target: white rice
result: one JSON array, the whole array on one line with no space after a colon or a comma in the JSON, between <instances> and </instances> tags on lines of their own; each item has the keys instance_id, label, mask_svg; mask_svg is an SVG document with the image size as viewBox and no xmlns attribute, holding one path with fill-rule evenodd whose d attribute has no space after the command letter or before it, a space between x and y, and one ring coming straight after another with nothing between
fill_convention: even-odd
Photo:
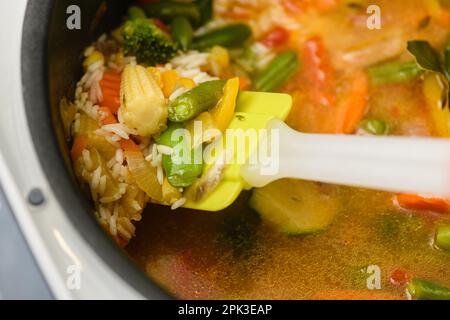
<instances>
[{"instance_id":1,"label":"white rice","mask_svg":"<svg viewBox=\"0 0 450 320\"><path fill-rule=\"evenodd\" d=\"M118 179L120 176L122 165L120 163L116 163L113 167L112 170L112 174L115 179Z\"/></svg>"},{"instance_id":2,"label":"white rice","mask_svg":"<svg viewBox=\"0 0 450 320\"><path fill-rule=\"evenodd\" d=\"M122 166L121 170L121 174L120 179L123 181L127 181L129 178L129 171L127 167L126 166Z\"/></svg>"},{"instance_id":3,"label":"white rice","mask_svg":"<svg viewBox=\"0 0 450 320\"><path fill-rule=\"evenodd\" d=\"M170 95L169 100L172 101L173 101L188 91L189 89L182 86L181 86L174 90L173 93Z\"/></svg>"},{"instance_id":4,"label":"white rice","mask_svg":"<svg viewBox=\"0 0 450 320\"><path fill-rule=\"evenodd\" d=\"M175 210L181 207L186 203L187 199L185 198L181 198L179 199L172 204L171 209L171 210Z\"/></svg>"},{"instance_id":5,"label":"white rice","mask_svg":"<svg viewBox=\"0 0 450 320\"><path fill-rule=\"evenodd\" d=\"M153 156L154 155L150 154L146 156L145 159L146 161L151 162L153 157Z\"/></svg>"},{"instance_id":6,"label":"white rice","mask_svg":"<svg viewBox=\"0 0 450 320\"><path fill-rule=\"evenodd\" d=\"M137 131L128 127L123 124L119 123L115 124L110 124L102 126L100 130L117 135L121 138L128 140L130 135L137 135L138 133Z\"/></svg>"},{"instance_id":7,"label":"white rice","mask_svg":"<svg viewBox=\"0 0 450 320\"><path fill-rule=\"evenodd\" d=\"M142 209L142 208L136 200L132 200L131 203L131 207L137 211L143 210Z\"/></svg>"},{"instance_id":8,"label":"white rice","mask_svg":"<svg viewBox=\"0 0 450 320\"><path fill-rule=\"evenodd\" d=\"M110 232L113 236L116 236L117 234L117 216L113 214L113 216L111 216L109 220Z\"/></svg>"},{"instance_id":9,"label":"white rice","mask_svg":"<svg viewBox=\"0 0 450 320\"><path fill-rule=\"evenodd\" d=\"M176 57L170 61L171 65L176 69L180 68L185 69L190 69L199 68L207 64L209 60L210 54L208 53L201 53L197 51L190 51L186 53Z\"/></svg>"},{"instance_id":10,"label":"white rice","mask_svg":"<svg viewBox=\"0 0 450 320\"><path fill-rule=\"evenodd\" d=\"M100 179L99 187L98 190L100 195L103 195L105 193L106 187L107 178L104 174Z\"/></svg>"},{"instance_id":11,"label":"white rice","mask_svg":"<svg viewBox=\"0 0 450 320\"><path fill-rule=\"evenodd\" d=\"M154 143L152 147L151 160L151 164L153 167L157 167L158 163L158 154L157 145L155 144Z\"/></svg>"},{"instance_id":12,"label":"white rice","mask_svg":"<svg viewBox=\"0 0 450 320\"><path fill-rule=\"evenodd\" d=\"M90 154L89 150L86 150L86 149L82 151L82 157L85 167L87 170L91 170L93 166L93 163Z\"/></svg>"},{"instance_id":13,"label":"white rice","mask_svg":"<svg viewBox=\"0 0 450 320\"><path fill-rule=\"evenodd\" d=\"M109 196L100 198L100 202L104 204L112 203L121 199L122 195L120 192L113 196Z\"/></svg>"},{"instance_id":14,"label":"white rice","mask_svg":"<svg viewBox=\"0 0 450 320\"><path fill-rule=\"evenodd\" d=\"M125 229L121 224L118 224L117 229L118 232L120 236L122 236L124 239L129 240L132 238L132 234Z\"/></svg>"},{"instance_id":15,"label":"white rice","mask_svg":"<svg viewBox=\"0 0 450 320\"><path fill-rule=\"evenodd\" d=\"M102 172L102 169L100 165L92 174L91 179L91 186L92 190L97 191L98 187L99 186Z\"/></svg>"},{"instance_id":16,"label":"white rice","mask_svg":"<svg viewBox=\"0 0 450 320\"><path fill-rule=\"evenodd\" d=\"M72 129L74 134L77 134L80 130L80 118L81 116L79 112L77 112L75 116L74 121L72 125Z\"/></svg>"},{"instance_id":17,"label":"white rice","mask_svg":"<svg viewBox=\"0 0 450 320\"><path fill-rule=\"evenodd\" d=\"M119 149L116 150L115 159L118 162L116 163L122 164L124 161L124 157L123 150L119 148Z\"/></svg>"},{"instance_id":18,"label":"white rice","mask_svg":"<svg viewBox=\"0 0 450 320\"><path fill-rule=\"evenodd\" d=\"M163 168L161 164L161 162L157 167L157 179L159 184L162 185L163 185L164 179L164 173Z\"/></svg>"},{"instance_id":19,"label":"white rice","mask_svg":"<svg viewBox=\"0 0 450 320\"><path fill-rule=\"evenodd\" d=\"M198 85L205 82L216 80L220 79L219 78L210 76L208 73L202 72L201 73L194 77L193 80L197 85Z\"/></svg>"},{"instance_id":20,"label":"white rice","mask_svg":"<svg viewBox=\"0 0 450 320\"><path fill-rule=\"evenodd\" d=\"M157 149L160 154L167 155L172 155L174 151L173 148L163 145L157 145Z\"/></svg>"}]
</instances>

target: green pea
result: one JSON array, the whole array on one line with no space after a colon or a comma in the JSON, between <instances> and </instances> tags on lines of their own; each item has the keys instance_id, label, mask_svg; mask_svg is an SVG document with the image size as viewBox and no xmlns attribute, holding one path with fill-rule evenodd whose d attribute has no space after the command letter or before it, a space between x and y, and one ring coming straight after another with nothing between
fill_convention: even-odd
<instances>
[{"instance_id":1,"label":"green pea","mask_svg":"<svg viewBox=\"0 0 450 320\"><path fill-rule=\"evenodd\" d=\"M450 251L450 226L439 226L436 232L435 243L441 249Z\"/></svg>"},{"instance_id":2,"label":"green pea","mask_svg":"<svg viewBox=\"0 0 450 320\"><path fill-rule=\"evenodd\" d=\"M372 120L366 120L362 122L361 127L364 130L368 133L374 135L378 135L378 136L387 134L388 128L387 124L384 121L375 119L370 119Z\"/></svg>"}]
</instances>

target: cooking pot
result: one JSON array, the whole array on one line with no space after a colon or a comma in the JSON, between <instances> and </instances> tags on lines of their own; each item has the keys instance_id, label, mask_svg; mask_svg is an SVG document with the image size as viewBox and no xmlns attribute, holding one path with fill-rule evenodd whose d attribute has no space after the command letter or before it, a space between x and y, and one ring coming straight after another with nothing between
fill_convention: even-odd
<instances>
[{"instance_id":1,"label":"cooking pot","mask_svg":"<svg viewBox=\"0 0 450 320\"><path fill-rule=\"evenodd\" d=\"M84 48L100 35L119 23L130 1L85 0L76 2L65 0L1 1L0 35L2 52L0 88L0 181L8 206L11 210L35 262L50 296L63 299L78 298L99 298L103 299L132 298L164 299L170 297L142 273L102 230L95 220L92 206L80 189L71 171L68 155L68 147L64 139L58 110L59 102L64 96L73 96L75 84L82 74L80 59ZM67 24L73 13L80 14L80 26ZM11 257L9 271L14 272L14 261ZM40 297L37 293L29 297ZM17 298L22 297L19 292Z\"/></svg>"}]
</instances>

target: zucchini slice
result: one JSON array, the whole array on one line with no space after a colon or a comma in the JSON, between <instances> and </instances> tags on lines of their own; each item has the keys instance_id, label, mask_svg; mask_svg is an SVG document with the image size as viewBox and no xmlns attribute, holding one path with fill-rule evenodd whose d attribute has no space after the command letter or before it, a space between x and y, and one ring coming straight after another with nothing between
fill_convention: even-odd
<instances>
[{"instance_id":1,"label":"zucchini slice","mask_svg":"<svg viewBox=\"0 0 450 320\"><path fill-rule=\"evenodd\" d=\"M249 203L251 207L259 213L263 219L285 234L295 236L313 233L326 229L332 222L337 212L338 206L338 202L335 197L324 191L322 186L319 183L287 179L274 182L265 187L254 190Z\"/></svg>"}]
</instances>

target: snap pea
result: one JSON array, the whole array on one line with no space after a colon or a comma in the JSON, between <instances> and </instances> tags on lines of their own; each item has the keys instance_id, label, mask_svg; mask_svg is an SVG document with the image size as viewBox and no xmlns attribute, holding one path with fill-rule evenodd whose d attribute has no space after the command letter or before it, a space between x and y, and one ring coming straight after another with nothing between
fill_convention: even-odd
<instances>
[{"instance_id":1,"label":"snap pea","mask_svg":"<svg viewBox=\"0 0 450 320\"><path fill-rule=\"evenodd\" d=\"M132 20L143 18L143 19L147 18L147 17L144 10L142 8L135 6L131 6L128 10L128 17L131 21Z\"/></svg>"},{"instance_id":2,"label":"snap pea","mask_svg":"<svg viewBox=\"0 0 450 320\"><path fill-rule=\"evenodd\" d=\"M275 91L288 81L291 76L298 70L299 66L299 62L298 57L296 52L292 51L287 51L280 54L272 60L266 68L256 75L253 81L253 86L256 91L268 92Z\"/></svg>"},{"instance_id":3,"label":"snap pea","mask_svg":"<svg viewBox=\"0 0 450 320\"><path fill-rule=\"evenodd\" d=\"M435 243L441 249L450 251L450 225L446 226L439 226L436 232Z\"/></svg>"},{"instance_id":4,"label":"snap pea","mask_svg":"<svg viewBox=\"0 0 450 320\"><path fill-rule=\"evenodd\" d=\"M412 297L412 298L420 300L450 300L450 288L448 288L430 281L421 279L413 279L408 286L408 291Z\"/></svg>"},{"instance_id":5,"label":"snap pea","mask_svg":"<svg viewBox=\"0 0 450 320\"><path fill-rule=\"evenodd\" d=\"M387 125L384 121L375 119L369 119L371 120L366 120L362 122L361 127L362 128L368 133L374 135L383 135L387 133L388 129Z\"/></svg>"},{"instance_id":6,"label":"snap pea","mask_svg":"<svg viewBox=\"0 0 450 320\"><path fill-rule=\"evenodd\" d=\"M201 113L216 105L222 96L226 81L222 80L214 80L203 83L182 95L169 104L169 120L178 123L187 121L192 119Z\"/></svg>"},{"instance_id":7,"label":"snap pea","mask_svg":"<svg viewBox=\"0 0 450 320\"><path fill-rule=\"evenodd\" d=\"M193 30L190 21L186 18L181 16L176 18L172 21L171 30L172 36L174 40L178 43L184 51L188 50L191 45L193 37Z\"/></svg>"},{"instance_id":8,"label":"snap pea","mask_svg":"<svg viewBox=\"0 0 450 320\"><path fill-rule=\"evenodd\" d=\"M182 157L185 155L181 154L163 155L162 164L168 180L171 185L177 188L184 188L189 186L194 183L197 178L200 177L203 171L203 163L201 157L199 157L199 162L195 163L195 150L190 149L190 145L185 148L189 148L190 156L187 162L181 161L175 161L175 157ZM173 135L176 130L184 128L184 125L179 123L171 123L168 128L156 141L160 145L164 145L175 149L180 143L185 143L183 135L177 139Z\"/></svg>"},{"instance_id":9,"label":"snap pea","mask_svg":"<svg viewBox=\"0 0 450 320\"><path fill-rule=\"evenodd\" d=\"M199 50L204 50L216 46L220 46L230 48L242 46L251 36L252 34L250 27L245 24L233 24L207 32L206 34L196 37L193 44L194 47Z\"/></svg>"},{"instance_id":10,"label":"snap pea","mask_svg":"<svg viewBox=\"0 0 450 320\"><path fill-rule=\"evenodd\" d=\"M144 6L144 9L148 16L151 17L158 18L167 23L170 23L174 18L182 16L190 20L194 25L198 25L201 20L201 13L199 7L193 3L189 3L173 1L160 1L162 2L150 3Z\"/></svg>"},{"instance_id":11,"label":"snap pea","mask_svg":"<svg viewBox=\"0 0 450 320\"><path fill-rule=\"evenodd\" d=\"M368 71L374 85L379 85L406 82L414 79L421 75L423 71L414 60L413 62L397 62L380 65L369 68Z\"/></svg>"}]
</instances>

